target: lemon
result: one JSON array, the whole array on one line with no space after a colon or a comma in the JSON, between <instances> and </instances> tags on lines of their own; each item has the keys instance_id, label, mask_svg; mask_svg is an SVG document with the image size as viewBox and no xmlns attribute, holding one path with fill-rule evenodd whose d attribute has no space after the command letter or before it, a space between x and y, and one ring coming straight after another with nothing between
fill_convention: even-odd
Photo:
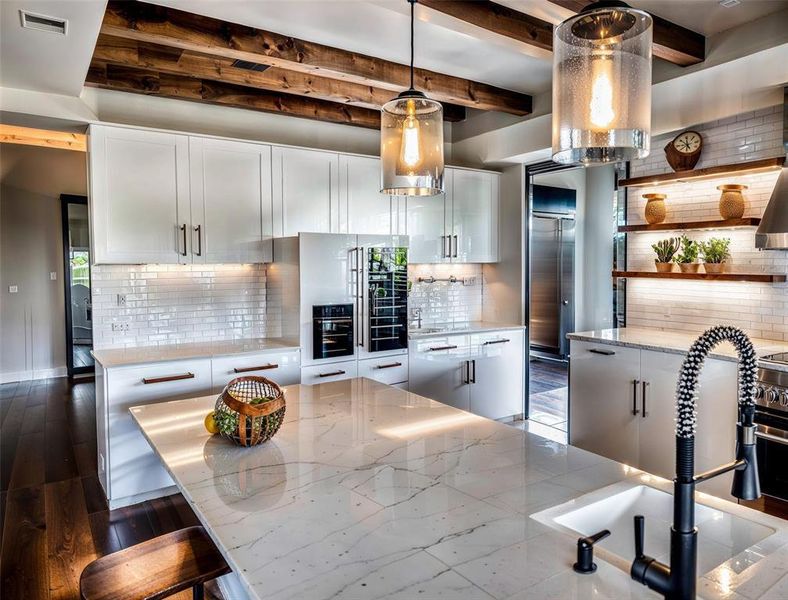
<instances>
[{"instance_id":1,"label":"lemon","mask_svg":"<svg viewBox=\"0 0 788 600\"><path fill-rule=\"evenodd\" d=\"M205 417L204 423L205 429L212 434L216 434L220 431L214 418L214 413L212 412Z\"/></svg>"}]
</instances>

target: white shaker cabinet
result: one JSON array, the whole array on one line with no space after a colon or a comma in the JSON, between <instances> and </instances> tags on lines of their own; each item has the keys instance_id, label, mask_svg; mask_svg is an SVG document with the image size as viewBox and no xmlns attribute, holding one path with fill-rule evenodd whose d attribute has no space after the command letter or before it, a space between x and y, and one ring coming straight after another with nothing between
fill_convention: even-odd
<instances>
[{"instance_id":1,"label":"white shaker cabinet","mask_svg":"<svg viewBox=\"0 0 788 600\"><path fill-rule=\"evenodd\" d=\"M271 261L273 228L271 189L271 147L266 145L197 137L189 139L190 149L191 217L191 255L194 263L261 263Z\"/></svg>"},{"instance_id":2,"label":"white shaker cabinet","mask_svg":"<svg viewBox=\"0 0 788 600\"><path fill-rule=\"evenodd\" d=\"M294 148L274 147L272 151L273 205L274 237L296 236L300 232L330 233L339 231L339 157L338 153Z\"/></svg>"},{"instance_id":3,"label":"white shaker cabinet","mask_svg":"<svg viewBox=\"0 0 788 600\"><path fill-rule=\"evenodd\" d=\"M339 232L345 233L390 235L397 233L393 228L393 219L397 217L393 204L394 200L391 196L380 193L380 162L378 158L348 155L339 155Z\"/></svg>"},{"instance_id":4,"label":"white shaker cabinet","mask_svg":"<svg viewBox=\"0 0 788 600\"><path fill-rule=\"evenodd\" d=\"M501 419L523 414L524 382L524 336L522 330L513 330L490 333L476 334L471 336L471 347L474 351L471 360L470 387L470 412L492 419Z\"/></svg>"},{"instance_id":5,"label":"white shaker cabinet","mask_svg":"<svg viewBox=\"0 0 788 600\"><path fill-rule=\"evenodd\" d=\"M496 262L498 258L498 245L499 175L493 173L458 169L452 169L452 192L451 231L446 233L452 236L452 262L475 263Z\"/></svg>"},{"instance_id":6,"label":"white shaker cabinet","mask_svg":"<svg viewBox=\"0 0 788 600\"><path fill-rule=\"evenodd\" d=\"M189 243L190 234L189 155L188 137L184 135L126 128L92 125L89 132L89 156L92 257L95 264L191 263Z\"/></svg>"}]
</instances>

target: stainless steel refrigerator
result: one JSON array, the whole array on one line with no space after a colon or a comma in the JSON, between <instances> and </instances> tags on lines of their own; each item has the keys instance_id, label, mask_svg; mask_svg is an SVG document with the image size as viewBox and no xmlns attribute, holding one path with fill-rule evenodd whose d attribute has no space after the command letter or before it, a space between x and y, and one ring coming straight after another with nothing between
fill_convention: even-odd
<instances>
[{"instance_id":1,"label":"stainless steel refrigerator","mask_svg":"<svg viewBox=\"0 0 788 600\"><path fill-rule=\"evenodd\" d=\"M530 239L531 258L530 265L530 350L563 359L568 356L569 347L566 335L574 330L574 271L575 221L573 213L557 213L532 211Z\"/></svg>"}]
</instances>

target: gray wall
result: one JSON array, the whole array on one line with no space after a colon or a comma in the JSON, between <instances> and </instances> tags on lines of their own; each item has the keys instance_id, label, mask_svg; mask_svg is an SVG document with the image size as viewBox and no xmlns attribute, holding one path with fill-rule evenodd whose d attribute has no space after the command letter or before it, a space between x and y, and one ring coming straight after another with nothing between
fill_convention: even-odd
<instances>
[{"instance_id":1,"label":"gray wall","mask_svg":"<svg viewBox=\"0 0 788 600\"><path fill-rule=\"evenodd\" d=\"M25 146L0 144L0 340L0 381L6 381L64 375L66 366L62 241L59 194L63 193L86 194L85 154L77 152ZM18 294L8 293L11 285L18 285ZM50 280L50 272L56 272L56 280Z\"/></svg>"}]
</instances>

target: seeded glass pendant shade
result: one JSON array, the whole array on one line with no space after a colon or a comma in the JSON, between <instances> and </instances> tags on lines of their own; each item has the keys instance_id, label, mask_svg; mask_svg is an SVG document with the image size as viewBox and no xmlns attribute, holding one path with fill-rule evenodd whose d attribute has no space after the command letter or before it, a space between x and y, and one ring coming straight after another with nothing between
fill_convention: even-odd
<instances>
[{"instance_id":1,"label":"seeded glass pendant shade","mask_svg":"<svg viewBox=\"0 0 788 600\"><path fill-rule=\"evenodd\" d=\"M443 152L443 106L413 88L413 48L414 0L408 0L411 4L411 86L381 108L381 193L395 195L428 196L440 194L443 190L444 157Z\"/></svg>"},{"instance_id":2,"label":"seeded glass pendant shade","mask_svg":"<svg viewBox=\"0 0 788 600\"><path fill-rule=\"evenodd\" d=\"M647 13L631 8L622 2L608 0L596 2L560 24L554 31L552 151L554 161L565 164L615 162L643 158L650 152L652 19Z\"/></svg>"}]
</instances>

